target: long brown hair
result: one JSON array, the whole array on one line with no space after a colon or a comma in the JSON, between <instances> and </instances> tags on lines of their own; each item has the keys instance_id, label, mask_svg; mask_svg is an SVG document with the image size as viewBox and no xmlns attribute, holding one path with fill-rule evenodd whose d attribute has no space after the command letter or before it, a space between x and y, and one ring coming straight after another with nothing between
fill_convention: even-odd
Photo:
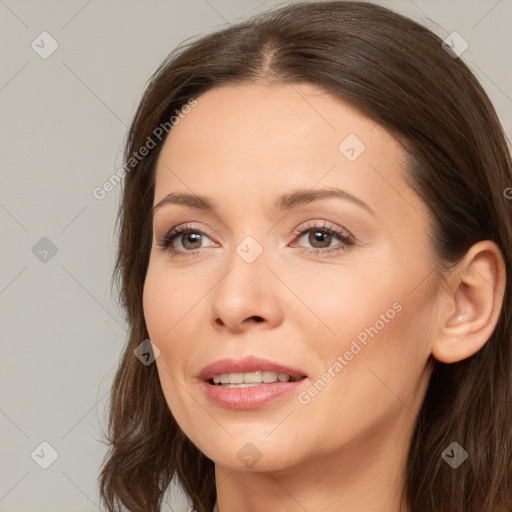
<instances>
[{"instance_id":1,"label":"long brown hair","mask_svg":"<svg viewBox=\"0 0 512 512\"><path fill-rule=\"evenodd\" d=\"M125 171L123 193L116 224L119 229L118 253L113 279L118 285L129 328L128 341L112 386L107 442L110 446L99 477L101 497L111 511L152 512L158 510L172 479L176 478L197 512L210 512L216 499L214 463L198 450L176 424L165 400L155 364L143 365L132 352L148 335L143 314L142 293L152 242L152 208L154 197L155 164L165 138L154 135L186 104L215 86L253 81L272 83L311 83L350 103L396 136L402 143L409 160L407 181L429 208L432 240L441 273L457 263L473 244L481 240L493 240L503 252L507 273L505 300L494 332L482 349L469 358L453 364L436 363L416 424L405 464L405 483L402 496L412 512L487 512L512 509L512 200L506 198L512 184L512 166L504 132L488 97L466 64L443 49L441 38L419 24L384 7L365 2L321 1L286 5L175 48L151 78L131 124L125 148ZM455 440L468 452L470 458L455 471L441 459L441 453ZM143 159L136 156L151 138L154 146Z\"/></svg>"}]
</instances>

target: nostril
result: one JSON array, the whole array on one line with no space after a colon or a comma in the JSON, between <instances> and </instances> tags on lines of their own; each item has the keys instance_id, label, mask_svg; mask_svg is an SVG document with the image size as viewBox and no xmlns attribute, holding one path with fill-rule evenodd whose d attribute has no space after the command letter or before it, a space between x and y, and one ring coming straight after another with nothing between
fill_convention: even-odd
<instances>
[{"instance_id":1,"label":"nostril","mask_svg":"<svg viewBox=\"0 0 512 512\"><path fill-rule=\"evenodd\" d=\"M264 321L262 317L256 316L252 317L254 318L256 322L260 322Z\"/></svg>"}]
</instances>

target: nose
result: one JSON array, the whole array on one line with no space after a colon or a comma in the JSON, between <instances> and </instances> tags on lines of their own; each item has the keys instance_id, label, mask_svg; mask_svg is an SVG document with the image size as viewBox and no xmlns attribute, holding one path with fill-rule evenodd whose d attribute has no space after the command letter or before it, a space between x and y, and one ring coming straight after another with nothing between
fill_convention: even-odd
<instances>
[{"instance_id":1,"label":"nose","mask_svg":"<svg viewBox=\"0 0 512 512\"><path fill-rule=\"evenodd\" d=\"M226 271L212 290L211 299L211 319L215 329L238 333L257 327L258 330L274 328L282 322L283 316L282 306L283 302L280 298L279 281L267 266L268 260L265 251L253 261L246 259L234 250L226 264Z\"/></svg>"}]
</instances>

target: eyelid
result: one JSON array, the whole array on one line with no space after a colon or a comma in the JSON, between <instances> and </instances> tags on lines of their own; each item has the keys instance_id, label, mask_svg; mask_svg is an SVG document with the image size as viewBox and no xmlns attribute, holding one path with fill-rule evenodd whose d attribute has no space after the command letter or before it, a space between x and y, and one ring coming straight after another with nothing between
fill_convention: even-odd
<instances>
[{"instance_id":1,"label":"eyelid","mask_svg":"<svg viewBox=\"0 0 512 512\"><path fill-rule=\"evenodd\" d=\"M192 225L188 223L179 224L172 227L168 230L163 232L165 233L157 239L157 245L159 246L164 250L166 250L167 246L171 243L182 234L192 232L198 232L201 236L205 236L210 239L212 238L204 232L204 230L197 228ZM169 242L166 242L170 239L173 239ZM187 252L191 253L194 251L189 251Z\"/></svg>"},{"instance_id":2,"label":"eyelid","mask_svg":"<svg viewBox=\"0 0 512 512\"><path fill-rule=\"evenodd\" d=\"M335 232L337 236L343 235L343 237L348 238L355 239L354 235L350 231L343 227L338 227L335 225L329 225L328 221L322 220L324 221L305 221L309 224L304 225L302 224L291 234L294 236L298 236L309 230L314 229L324 230L329 231ZM311 222L311 224L308 223Z\"/></svg>"},{"instance_id":3,"label":"eyelid","mask_svg":"<svg viewBox=\"0 0 512 512\"><path fill-rule=\"evenodd\" d=\"M332 254L335 254L349 250L356 243L356 239L351 232L342 227L337 227L329 226L325 220L321 224L314 220L311 224L303 225L294 231L295 238L306 236L307 233L315 230L325 232L338 239L340 243L332 247L316 249L315 248L299 247L303 253L313 254L322 257L327 257Z\"/></svg>"}]
</instances>

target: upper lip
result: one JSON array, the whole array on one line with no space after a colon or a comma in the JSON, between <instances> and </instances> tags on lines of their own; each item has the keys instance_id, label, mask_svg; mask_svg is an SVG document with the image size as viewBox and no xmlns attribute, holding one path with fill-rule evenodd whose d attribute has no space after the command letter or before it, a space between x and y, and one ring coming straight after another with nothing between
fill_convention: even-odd
<instances>
[{"instance_id":1,"label":"upper lip","mask_svg":"<svg viewBox=\"0 0 512 512\"><path fill-rule=\"evenodd\" d=\"M260 370L265 371L274 371L289 375L295 378L299 378L307 376L304 372L295 368L291 368L280 363L252 356L237 360L228 358L215 361L214 363L208 365L202 369L198 378L204 381L208 381L218 374L241 373L246 373Z\"/></svg>"}]
</instances>

